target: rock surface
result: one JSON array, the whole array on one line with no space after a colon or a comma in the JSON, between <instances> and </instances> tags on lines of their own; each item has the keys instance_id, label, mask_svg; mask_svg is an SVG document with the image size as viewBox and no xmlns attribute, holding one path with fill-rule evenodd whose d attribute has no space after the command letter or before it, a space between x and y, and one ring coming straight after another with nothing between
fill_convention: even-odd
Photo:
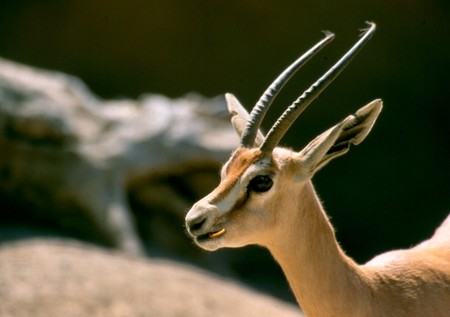
<instances>
[{"instance_id":1,"label":"rock surface","mask_svg":"<svg viewBox=\"0 0 450 317\"><path fill-rule=\"evenodd\" d=\"M52 221L67 224L74 221L75 232L83 226L97 239L132 253L142 253L144 248L135 226L135 215L131 212L127 196L131 188L145 189L145 184L151 184L147 200L158 199L168 206L164 208L179 215L184 212L176 195L165 186L160 186L152 181L163 175L173 174L196 170L217 173L218 162L225 160L238 141L229 124L223 99L207 99L193 95L174 100L158 95L146 95L139 100L103 101L93 95L78 79L62 74L39 70L0 59L0 192L13 200L22 201L37 211L40 218L47 213ZM198 183L194 186L200 190L206 186ZM76 223L84 218L84 224ZM137 196L143 198L142 191Z\"/></svg>"},{"instance_id":2,"label":"rock surface","mask_svg":"<svg viewBox=\"0 0 450 317\"><path fill-rule=\"evenodd\" d=\"M149 260L141 257L131 256L68 240L54 240L37 239L4 244L0 248L0 316L29 317L89 316L132 317L150 316L167 317L185 316L200 317L240 317L262 316L295 317L303 316L298 308L218 277L193 267L165 260Z\"/></svg>"}]
</instances>

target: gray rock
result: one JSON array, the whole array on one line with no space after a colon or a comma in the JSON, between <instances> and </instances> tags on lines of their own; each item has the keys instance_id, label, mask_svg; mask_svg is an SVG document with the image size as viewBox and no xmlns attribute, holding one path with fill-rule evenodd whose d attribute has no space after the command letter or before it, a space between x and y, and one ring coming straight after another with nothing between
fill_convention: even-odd
<instances>
[{"instance_id":1,"label":"gray rock","mask_svg":"<svg viewBox=\"0 0 450 317\"><path fill-rule=\"evenodd\" d=\"M0 192L7 197L25 202L41 215L49 213L48 217L59 223L77 222L79 218L85 218L85 225L73 225L94 232L106 242L131 253L143 252L142 238L137 233L134 216L130 210L127 194L131 188L145 188L144 184L154 184L147 191L151 197L167 202L167 210L180 214L185 211L179 207L189 205L174 192L153 180L165 174L181 173L195 169L216 173L218 162L225 160L238 141L229 124L223 98L207 99L194 94L177 99L170 99L160 95L147 95L137 100L104 101L93 95L80 80L60 73L39 70L0 59ZM143 190L137 196L144 197ZM9 211L1 210L0 215Z\"/></svg>"},{"instance_id":2,"label":"gray rock","mask_svg":"<svg viewBox=\"0 0 450 317\"><path fill-rule=\"evenodd\" d=\"M150 260L135 256L126 256L122 253L110 251L66 240L32 240L19 243L10 243L0 246L0 316L29 317L90 316L130 317L151 316L165 317L186 316L199 317L258 316L299 317L303 316L297 307L258 293L245 287L193 267L165 260Z\"/></svg>"}]
</instances>

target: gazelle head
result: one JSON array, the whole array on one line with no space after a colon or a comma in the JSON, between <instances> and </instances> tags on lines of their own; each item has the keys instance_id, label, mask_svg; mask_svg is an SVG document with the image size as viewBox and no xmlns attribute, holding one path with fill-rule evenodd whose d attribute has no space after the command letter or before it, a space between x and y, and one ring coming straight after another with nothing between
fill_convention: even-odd
<instances>
[{"instance_id":1,"label":"gazelle head","mask_svg":"<svg viewBox=\"0 0 450 317\"><path fill-rule=\"evenodd\" d=\"M200 247L209 250L215 250L222 247L238 247L250 244L267 245L274 235L284 233L278 232L289 219L291 212L302 212L309 207L300 205L308 203L306 198L312 190L310 181L315 172L331 160L346 153L351 145L357 145L366 137L382 108L382 100L373 101L317 137L299 152L277 146L279 141L302 111L330 84L370 38L375 30L375 24L370 23L368 28L356 44L329 70L294 102L281 116L265 137L259 127L271 103L279 91L294 73L333 38L333 34L326 32L323 39L286 69L266 90L249 115L245 109L233 95L226 94L227 105L232 115L231 121L241 140L241 144L222 167L220 184L209 194L194 205L186 216L186 226L190 235Z\"/></svg>"}]
</instances>

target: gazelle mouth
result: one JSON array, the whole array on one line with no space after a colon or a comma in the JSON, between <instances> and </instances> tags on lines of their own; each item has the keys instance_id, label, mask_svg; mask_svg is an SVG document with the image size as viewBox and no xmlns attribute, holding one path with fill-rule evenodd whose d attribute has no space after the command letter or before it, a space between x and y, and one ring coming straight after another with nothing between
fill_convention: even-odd
<instances>
[{"instance_id":1,"label":"gazelle mouth","mask_svg":"<svg viewBox=\"0 0 450 317\"><path fill-rule=\"evenodd\" d=\"M225 234L226 230L227 229L223 228L217 231L212 231L208 233L201 235L197 236L195 240L199 243L209 242L207 241L217 239L221 237Z\"/></svg>"},{"instance_id":2,"label":"gazelle mouth","mask_svg":"<svg viewBox=\"0 0 450 317\"><path fill-rule=\"evenodd\" d=\"M221 230L214 232L209 233L208 236L211 239L217 238L221 236L225 233L226 229L224 228L221 229Z\"/></svg>"}]
</instances>

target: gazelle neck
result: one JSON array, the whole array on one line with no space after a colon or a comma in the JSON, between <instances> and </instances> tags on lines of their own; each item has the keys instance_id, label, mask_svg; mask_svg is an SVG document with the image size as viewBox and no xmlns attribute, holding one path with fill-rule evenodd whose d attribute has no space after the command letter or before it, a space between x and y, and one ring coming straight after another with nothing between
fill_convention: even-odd
<instances>
[{"instance_id":1,"label":"gazelle neck","mask_svg":"<svg viewBox=\"0 0 450 317\"><path fill-rule=\"evenodd\" d=\"M298 210L283 210L282 212L289 212L292 217L286 217L286 222L280 224L275 239L269 242L267 247L283 269L297 300L307 316L317 317L324 316L338 316L353 315L348 312L363 309L354 306L364 301L356 300L356 297L367 296L368 290L363 273L355 262L347 257L336 242L334 231L325 214L310 181L298 197Z\"/></svg>"}]
</instances>

